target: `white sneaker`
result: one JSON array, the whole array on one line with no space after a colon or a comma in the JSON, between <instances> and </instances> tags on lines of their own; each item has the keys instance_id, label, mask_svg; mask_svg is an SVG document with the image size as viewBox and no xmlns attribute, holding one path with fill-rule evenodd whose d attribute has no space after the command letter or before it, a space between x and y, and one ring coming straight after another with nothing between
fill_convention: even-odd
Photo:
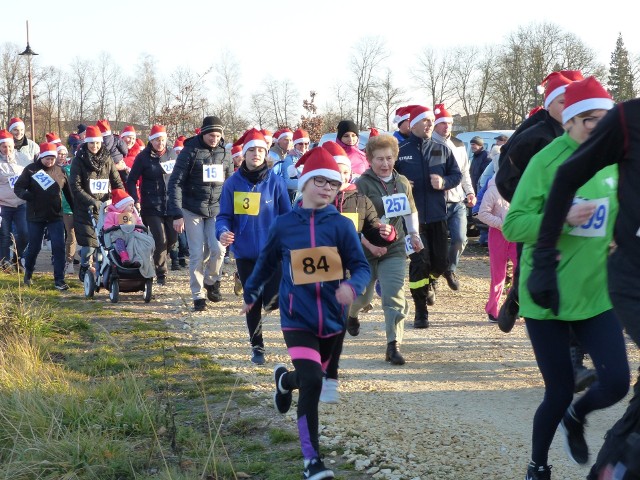
<instances>
[{"instance_id":1,"label":"white sneaker","mask_svg":"<svg viewBox=\"0 0 640 480\"><path fill-rule=\"evenodd\" d=\"M339 385L339 381L335 379L331 379L323 378L322 391L321 390L320 401L329 404L335 404L339 403L339 394L338 389Z\"/></svg>"},{"instance_id":2,"label":"white sneaker","mask_svg":"<svg viewBox=\"0 0 640 480\"><path fill-rule=\"evenodd\" d=\"M73 267L73 262L68 262L70 263L66 263L65 270L65 274L71 274L71 275L75 274L74 265Z\"/></svg>"}]
</instances>

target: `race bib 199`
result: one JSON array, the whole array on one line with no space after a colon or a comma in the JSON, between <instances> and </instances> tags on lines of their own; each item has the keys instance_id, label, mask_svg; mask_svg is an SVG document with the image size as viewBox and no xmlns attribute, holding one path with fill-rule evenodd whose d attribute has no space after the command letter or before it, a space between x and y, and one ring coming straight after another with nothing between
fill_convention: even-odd
<instances>
[{"instance_id":1,"label":"race bib 199","mask_svg":"<svg viewBox=\"0 0 640 480\"><path fill-rule=\"evenodd\" d=\"M234 214L239 215L248 215L255 216L259 214L261 194L260 192L240 192L236 191L234 194Z\"/></svg>"},{"instance_id":2,"label":"race bib 199","mask_svg":"<svg viewBox=\"0 0 640 480\"><path fill-rule=\"evenodd\" d=\"M175 160L170 160L165 162L161 162L160 165L165 173L167 174L171 174L175 166Z\"/></svg>"},{"instance_id":3,"label":"race bib 199","mask_svg":"<svg viewBox=\"0 0 640 480\"><path fill-rule=\"evenodd\" d=\"M341 258L336 247L323 246L312 248L291 250L291 266L294 284L299 285L344 279L344 275Z\"/></svg>"},{"instance_id":4,"label":"race bib 199","mask_svg":"<svg viewBox=\"0 0 640 480\"><path fill-rule=\"evenodd\" d=\"M596 210L589 220L584 224L569 231L570 235L586 237L604 237L606 233L609 211L609 198L600 198L602 199L588 200L588 202L596 205Z\"/></svg>"},{"instance_id":5,"label":"race bib 199","mask_svg":"<svg viewBox=\"0 0 640 480\"><path fill-rule=\"evenodd\" d=\"M47 190L50 186L54 184L55 182L52 177L42 170L40 170L33 174L32 179L38 183L43 190Z\"/></svg>"},{"instance_id":6,"label":"race bib 199","mask_svg":"<svg viewBox=\"0 0 640 480\"><path fill-rule=\"evenodd\" d=\"M8 178L8 182L11 189L14 189L15 185L16 182L19 177L19 175L13 175Z\"/></svg>"},{"instance_id":7,"label":"race bib 199","mask_svg":"<svg viewBox=\"0 0 640 480\"><path fill-rule=\"evenodd\" d=\"M411 214L411 211L407 195L404 193L397 193L392 195L383 196L382 199L386 217L391 218Z\"/></svg>"},{"instance_id":8,"label":"race bib 199","mask_svg":"<svg viewBox=\"0 0 640 480\"><path fill-rule=\"evenodd\" d=\"M108 193L109 189L109 179L90 179L90 192L93 194L103 194Z\"/></svg>"},{"instance_id":9,"label":"race bib 199","mask_svg":"<svg viewBox=\"0 0 640 480\"><path fill-rule=\"evenodd\" d=\"M203 165L203 182L223 182L224 180L223 165L219 164L213 165Z\"/></svg>"}]
</instances>

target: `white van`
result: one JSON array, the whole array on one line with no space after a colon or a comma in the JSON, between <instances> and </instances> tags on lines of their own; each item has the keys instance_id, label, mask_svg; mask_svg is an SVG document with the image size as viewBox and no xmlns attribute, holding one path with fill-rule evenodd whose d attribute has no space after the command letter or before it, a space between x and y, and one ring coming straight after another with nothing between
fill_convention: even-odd
<instances>
[{"instance_id":1,"label":"white van","mask_svg":"<svg viewBox=\"0 0 640 480\"><path fill-rule=\"evenodd\" d=\"M360 150L364 150L369 138L370 133L369 129L365 131L360 131L358 138L359 142L358 143L358 147ZM332 133L327 133L322 136L318 142L318 146L320 146L327 141L336 141L337 132L330 132ZM378 129L380 135L389 134L391 133Z\"/></svg>"},{"instance_id":2,"label":"white van","mask_svg":"<svg viewBox=\"0 0 640 480\"><path fill-rule=\"evenodd\" d=\"M478 136L483 139L484 145L484 150L490 153L492 148L496 143L495 138L501 135L505 135L509 137L513 134L514 130L490 130L488 131L475 131L460 133L454 136L464 143L469 157L471 160L472 156L469 142L473 137Z\"/></svg>"}]
</instances>

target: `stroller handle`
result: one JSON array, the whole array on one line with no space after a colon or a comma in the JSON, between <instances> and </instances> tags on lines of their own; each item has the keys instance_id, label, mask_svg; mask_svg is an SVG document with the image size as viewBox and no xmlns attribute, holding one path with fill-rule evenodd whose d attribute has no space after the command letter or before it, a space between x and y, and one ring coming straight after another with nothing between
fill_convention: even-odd
<instances>
[{"instance_id":1,"label":"stroller handle","mask_svg":"<svg viewBox=\"0 0 640 480\"><path fill-rule=\"evenodd\" d=\"M121 226L120 225L116 225L102 231L103 235L104 234L112 232L117 230L121 228ZM138 230L138 229L144 232L144 233L148 233L148 229L146 226L142 225L135 225L135 229Z\"/></svg>"}]
</instances>

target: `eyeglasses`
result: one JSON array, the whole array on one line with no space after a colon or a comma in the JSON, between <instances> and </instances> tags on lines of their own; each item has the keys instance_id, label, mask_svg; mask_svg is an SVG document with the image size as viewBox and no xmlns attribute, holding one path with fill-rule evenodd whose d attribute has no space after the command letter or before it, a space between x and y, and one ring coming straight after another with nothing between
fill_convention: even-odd
<instances>
[{"instance_id":1,"label":"eyeglasses","mask_svg":"<svg viewBox=\"0 0 640 480\"><path fill-rule=\"evenodd\" d=\"M342 186L342 182L338 181L332 181L327 179L323 177L313 177L313 181L315 186L320 187L325 187L328 183L331 189L333 190L337 190Z\"/></svg>"}]
</instances>

